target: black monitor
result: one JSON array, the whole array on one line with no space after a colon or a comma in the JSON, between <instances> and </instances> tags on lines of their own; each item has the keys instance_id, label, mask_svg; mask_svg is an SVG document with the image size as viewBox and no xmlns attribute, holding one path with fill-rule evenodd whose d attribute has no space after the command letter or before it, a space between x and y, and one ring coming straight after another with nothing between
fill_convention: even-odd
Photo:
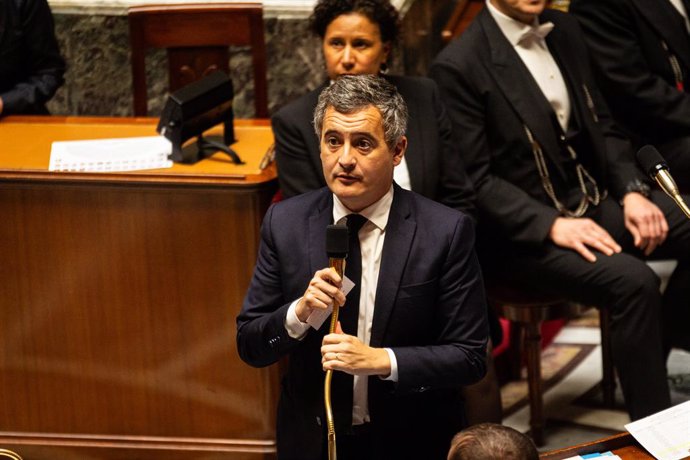
<instances>
[{"instance_id":1,"label":"black monitor","mask_svg":"<svg viewBox=\"0 0 690 460\"><path fill-rule=\"evenodd\" d=\"M233 123L234 116L232 107L234 94L231 80L223 71L217 71L172 93L167 100L158 124L157 131L172 142L171 160L184 163L194 163L208 155L218 151L226 152L235 164L243 164L240 158L229 146L235 142ZM222 122L224 126L224 133L222 141L211 139L203 136L204 131ZM185 142L194 137L198 138L196 146L191 145L184 146Z\"/></svg>"}]
</instances>

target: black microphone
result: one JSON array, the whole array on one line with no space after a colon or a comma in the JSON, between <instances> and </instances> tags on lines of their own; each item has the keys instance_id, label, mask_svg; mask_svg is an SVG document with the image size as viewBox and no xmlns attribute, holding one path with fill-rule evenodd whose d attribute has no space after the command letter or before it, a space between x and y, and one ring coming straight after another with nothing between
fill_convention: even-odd
<instances>
[{"instance_id":1,"label":"black microphone","mask_svg":"<svg viewBox=\"0 0 690 460\"><path fill-rule=\"evenodd\" d=\"M644 145L637 153L637 158L638 162L646 173L657 182L663 191L675 201L688 218L690 218L690 210L684 201L674 180L669 172L669 168L664 159L654 146L648 145Z\"/></svg>"},{"instance_id":2,"label":"black microphone","mask_svg":"<svg viewBox=\"0 0 690 460\"><path fill-rule=\"evenodd\" d=\"M347 256L349 248L348 228L345 224L336 225L327 225L326 234L326 252L329 258L329 267L334 269L342 279L345 271L345 260ZM330 331L331 333L335 332L339 311L337 306L333 308Z\"/></svg>"},{"instance_id":3,"label":"black microphone","mask_svg":"<svg viewBox=\"0 0 690 460\"><path fill-rule=\"evenodd\" d=\"M329 266L336 269L339 275L342 276L344 269L344 261L348 252L348 226L340 224L342 225L328 225L326 231L326 252L329 258Z\"/></svg>"}]
</instances>

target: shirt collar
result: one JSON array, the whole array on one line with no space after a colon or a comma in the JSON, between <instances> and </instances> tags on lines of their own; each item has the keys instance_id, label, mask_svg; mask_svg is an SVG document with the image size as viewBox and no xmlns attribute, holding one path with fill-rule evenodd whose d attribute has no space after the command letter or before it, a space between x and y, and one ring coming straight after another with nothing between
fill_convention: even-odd
<instances>
[{"instance_id":1,"label":"shirt collar","mask_svg":"<svg viewBox=\"0 0 690 460\"><path fill-rule=\"evenodd\" d=\"M385 195L377 201L358 213L365 217L383 232L387 224L394 193L393 184ZM334 193L333 195L333 214L334 222L339 223L345 216L354 213L344 205Z\"/></svg>"},{"instance_id":2,"label":"shirt collar","mask_svg":"<svg viewBox=\"0 0 690 460\"><path fill-rule=\"evenodd\" d=\"M491 4L490 0L486 0L486 4L489 12L497 23L500 29L513 47L517 47L525 34L532 29L539 27L539 22L538 18L535 18L534 22L530 25L525 24L510 17L500 11L494 6Z\"/></svg>"}]
</instances>

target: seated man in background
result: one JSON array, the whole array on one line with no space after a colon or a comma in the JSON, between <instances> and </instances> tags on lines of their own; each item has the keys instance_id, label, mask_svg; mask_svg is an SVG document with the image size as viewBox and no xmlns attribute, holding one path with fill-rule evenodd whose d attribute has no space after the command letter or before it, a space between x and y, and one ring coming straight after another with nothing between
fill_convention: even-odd
<instances>
[{"instance_id":1,"label":"seated man in background","mask_svg":"<svg viewBox=\"0 0 690 460\"><path fill-rule=\"evenodd\" d=\"M482 265L490 277L509 279L518 286L611 310L611 346L628 412L633 421L670 406L661 325L662 305L672 315L690 308L690 284L687 280L690 251L690 223L673 201L660 191L651 191L636 167L629 142L616 131L588 67L589 57L576 19L564 13L545 9L546 0L490 0L465 33L442 51L432 66L432 75L438 82L453 122L456 141L476 190L479 220L478 249ZM679 263L662 300L658 278L643 260L649 258L679 258Z\"/></svg>"},{"instance_id":2,"label":"seated man in background","mask_svg":"<svg viewBox=\"0 0 690 460\"><path fill-rule=\"evenodd\" d=\"M15 114L48 114L45 104L64 82L65 63L60 54L54 31L53 18L46 0L3 0L0 4L0 116Z\"/></svg>"},{"instance_id":3,"label":"seated man in background","mask_svg":"<svg viewBox=\"0 0 690 460\"><path fill-rule=\"evenodd\" d=\"M447 460L538 460L539 456L536 448L531 439L514 429L503 425L485 423L470 427L460 432L453 438Z\"/></svg>"},{"instance_id":4,"label":"seated man in background","mask_svg":"<svg viewBox=\"0 0 690 460\"><path fill-rule=\"evenodd\" d=\"M272 205L264 219L257 265L237 323L237 341L240 358L254 366L268 366L289 355L289 367L283 381L277 417L277 446L279 459L317 460L327 458L326 423L324 407L324 370L333 370L333 406L339 458L356 460L391 458L445 459L452 436L465 426L460 386L476 382L484 375L487 338L486 307L479 265L474 252L474 223L468 216L398 187L393 181L393 168L400 163L406 147L405 127L407 116L405 104L393 85L375 75L342 76L320 94L313 123L320 139L322 168L328 186ZM345 221L350 229L350 250L345 274L356 284L345 299L341 277L329 266L325 246L327 225ZM317 329L306 322L313 312L344 304L336 333L329 334L328 320Z\"/></svg>"},{"instance_id":5,"label":"seated man in background","mask_svg":"<svg viewBox=\"0 0 690 460\"><path fill-rule=\"evenodd\" d=\"M624 128L638 148L646 144L654 144L667 161L678 184L685 193L690 191L690 39L687 4L684 0L572 0L570 10L580 22L593 59L595 74L616 122Z\"/></svg>"}]
</instances>

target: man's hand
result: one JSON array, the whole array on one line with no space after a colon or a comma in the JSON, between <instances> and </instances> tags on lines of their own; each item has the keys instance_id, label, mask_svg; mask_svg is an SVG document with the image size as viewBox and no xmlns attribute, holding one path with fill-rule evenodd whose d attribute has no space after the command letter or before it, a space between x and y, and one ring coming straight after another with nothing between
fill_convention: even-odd
<instances>
[{"instance_id":1,"label":"man's hand","mask_svg":"<svg viewBox=\"0 0 690 460\"><path fill-rule=\"evenodd\" d=\"M373 348L364 344L356 337L344 334L338 321L336 333L326 335L323 340L321 349L323 369L342 371L354 375L376 375L387 378L391 372L391 365L388 353L382 348Z\"/></svg>"},{"instance_id":2,"label":"man's hand","mask_svg":"<svg viewBox=\"0 0 690 460\"><path fill-rule=\"evenodd\" d=\"M661 210L653 203L641 194L632 192L625 195L623 199L624 222L626 227L633 236L635 246L644 251L644 254L648 256L661 244L665 241L668 233L668 224Z\"/></svg>"},{"instance_id":3,"label":"man's hand","mask_svg":"<svg viewBox=\"0 0 690 460\"><path fill-rule=\"evenodd\" d=\"M342 283L342 279L333 268L326 268L316 272L311 280L307 289L295 308L295 312L298 318L302 322L306 322L313 310L318 309L324 310L335 305L342 306L345 302L345 296L341 289Z\"/></svg>"},{"instance_id":4,"label":"man's hand","mask_svg":"<svg viewBox=\"0 0 690 460\"><path fill-rule=\"evenodd\" d=\"M582 257L591 262L596 262L596 256L590 251L588 247L593 248L609 256L621 252L621 248L606 230L589 218L573 218L557 217L550 230L549 237L556 245L574 250L579 253Z\"/></svg>"},{"instance_id":5,"label":"man's hand","mask_svg":"<svg viewBox=\"0 0 690 460\"><path fill-rule=\"evenodd\" d=\"M2 114L4 106L4 104L2 98L0 98L0 114Z\"/></svg>"}]
</instances>

